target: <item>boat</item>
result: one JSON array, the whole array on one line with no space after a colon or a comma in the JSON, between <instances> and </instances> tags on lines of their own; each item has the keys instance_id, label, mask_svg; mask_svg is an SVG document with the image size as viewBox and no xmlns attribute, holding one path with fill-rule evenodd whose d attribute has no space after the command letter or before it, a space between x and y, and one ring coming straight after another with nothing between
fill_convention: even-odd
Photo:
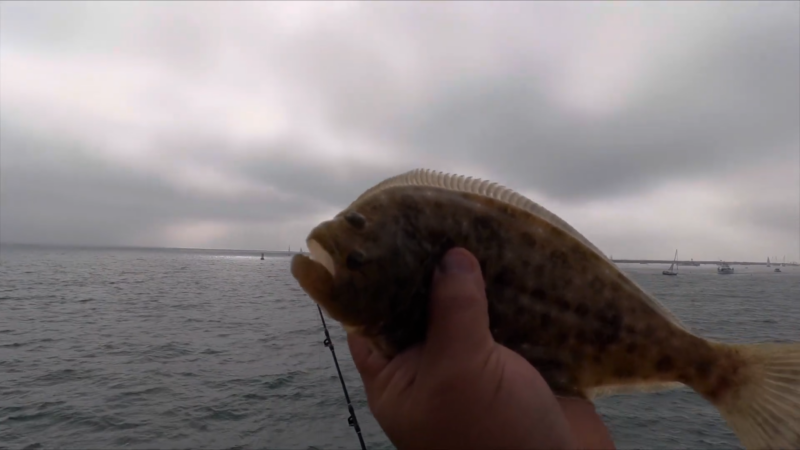
<instances>
[{"instance_id":1,"label":"boat","mask_svg":"<svg viewBox=\"0 0 800 450\"><path fill-rule=\"evenodd\" d=\"M265 254L263 253L261 253L261 258L259 259L264 260L265 260Z\"/></svg>"},{"instance_id":2,"label":"boat","mask_svg":"<svg viewBox=\"0 0 800 450\"><path fill-rule=\"evenodd\" d=\"M668 270L662 271L663 276L664 275L671 276L676 276L678 275L677 271L678 269L677 258L677 254L678 252L676 248L674 259ZM673 268L675 269L673 272Z\"/></svg>"},{"instance_id":3,"label":"boat","mask_svg":"<svg viewBox=\"0 0 800 450\"><path fill-rule=\"evenodd\" d=\"M780 268L778 267L777 266L774 270L774 272L779 273L781 273L782 272Z\"/></svg>"},{"instance_id":4,"label":"boat","mask_svg":"<svg viewBox=\"0 0 800 450\"><path fill-rule=\"evenodd\" d=\"M768 257L766 265L767 268L771 267L770 258Z\"/></svg>"},{"instance_id":5,"label":"boat","mask_svg":"<svg viewBox=\"0 0 800 450\"><path fill-rule=\"evenodd\" d=\"M732 274L734 273L734 269L724 262L720 262L719 267L718 265L717 270L718 274Z\"/></svg>"}]
</instances>

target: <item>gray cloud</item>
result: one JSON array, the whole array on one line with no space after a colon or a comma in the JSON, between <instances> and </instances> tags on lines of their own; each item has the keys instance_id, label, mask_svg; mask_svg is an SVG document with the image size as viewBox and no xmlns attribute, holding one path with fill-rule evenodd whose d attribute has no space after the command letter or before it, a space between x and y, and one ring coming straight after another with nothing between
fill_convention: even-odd
<instances>
[{"instance_id":1,"label":"gray cloud","mask_svg":"<svg viewBox=\"0 0 800 450\"><path fill-rule=\"evenodd\" d=\"M136 239L146 239L157 243L161 229L172 223L212 221L235 224L269 224L307 215L319 210L321 203L313 198L297 196L282 198L267 194L253 193L234 197L212 196L178 188L160 176L139 172L98 158L87 151L88 144L79 141L71 144L3 131L0 141L2 152L0 178L2 185L0 224L0 237L3 241L22 242L42 242L60 244L137 244Z\"/></svg>"},{"instance_id":2,"label":"gray cloud","mask_svg":"<svg viewBox=\"0 0 800 450\"><path fill-rule=\"evenodd\" d=\"M321 160L303 160L282 155L275 157L257 157L249 159L237 168L241 174L255 181L266 182L285 191L322 201L338 209L342 209L369 187L405 169L400 166L393 169L356 162L349 163L343 170L337 170ZM291 148L299 144L284 144L281 148Z\"/></svg>"},{"instance_id":3,"label":"gray cloud","mask_svg":"<svg viewBox=\"0 0 800 450\"><path fill-rule=\"evenodd\" d=\"M791 206L800 202L800 193L789 180L781 202L739 194L764 182L757 173L741 184L729 179L754 165L781 168L800 153L800 7L797 3L553 4L549 3L367 4L305 6L271 3L229 5L195 4L35 3L2 4L0 59L20 64L0 75L2 188L1 239L6 241L145 244L142 237L189 223L222 223L230 227L228 236L209 237L208 245L282 248L284 240L300 242L318 214L339 209L380 179L418 166L440 169L478 168L498 182L542 195L573 215L585 206L636 198L625 204L642 205L667 186L704 180L722 186L743 200L732 209L709 210L709 223L737 226L755 243L755 233L772 234L797 247L799 219ZM55 74L85 73L89 82L51 91L27 82L19 57L50 61ZM653 252L664 251L644 243L655 236L645 225L634 237L631 230L598 233L607 245ZM697 248L714 225L702 231L688 227L674 232ZM243 138L238 127L248 120L274 130ZM125 160L126 137L142 140L142 153ZM721 256L722 241L708 243L708 252ZM108 66L120 62L119 73L92 73ZM355 143L375 150L368 159L354 147ZM125 74L127 63L149 75ZM190 182L182 177L188 169L200 170ZM66 119L52 115L50 109L70 112ZM46 97L74 89L74 97ZM608 229L599 223L584 223L587 229ZM203 169L219 176L203 182ZM709 187L704 198L723 195ZM102 109L85 106L106 99ZM296 230L280 231L299 220Z\"/></svg>"},{"instance_id":4,"label":"gray cloud","mask_svg":"<svg viewBox=\"0 0 800 450\"><path fill-rule=\"evenodd\" d=\"M581 117L548 96L550 74L533 62L508 58L490 71L449 73L450 81L432 89L423 83L437 83L437 76L421 81L417 89L431 93L412 103L405 99L407 89L391 70L391 56L365 50L362 33L351 32L349 38L323 31L300 57L308 59L297 64L296 73L319 78L316 92L329 101L329 120L358 133L387 136L421 157L430 153L484 165L508 182L532 188L561 199L579 201L653 187L671 179L707 176L767 157L795 154L800 146L800 21L796 3L776 8L740 8L753 16L735 15L729 28L691 43L697 47L685 57L664 54L664 61L655 61L646 92L625 109L608 115ZM417 36L436 36L446 19L440 17L412 25ZM435 60L437 42L432 43L431 57L422 62L431 72L446 71L451 64L441 52L442 60ZM504 16L503 27L522 28L527 17ZM728 20L721 8L715 21ZM485 55L478 50L473 56L483 63ZM465 32L464 36L464 47L473 43Z\"/></svg>"}]
</instances>

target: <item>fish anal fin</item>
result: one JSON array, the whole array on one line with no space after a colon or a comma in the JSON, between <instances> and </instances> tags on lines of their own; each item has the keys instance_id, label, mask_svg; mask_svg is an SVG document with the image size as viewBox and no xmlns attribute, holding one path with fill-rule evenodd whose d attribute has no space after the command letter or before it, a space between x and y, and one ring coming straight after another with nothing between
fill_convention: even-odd
<instances>
[{"instance_id":1,"label":"fish anal fin","mask_svg":"<svg viewBox=\"0 0 800 450\"><path fill-rule=\"evenodd\" d=\"M677 389L686 386L682 383L678 382L669 382L651 383L622 384L612 385L606 385L588 389L586 390L587 398L593 399L622 394L645 393L651 393Z\"/></svg>"}]
</instances>

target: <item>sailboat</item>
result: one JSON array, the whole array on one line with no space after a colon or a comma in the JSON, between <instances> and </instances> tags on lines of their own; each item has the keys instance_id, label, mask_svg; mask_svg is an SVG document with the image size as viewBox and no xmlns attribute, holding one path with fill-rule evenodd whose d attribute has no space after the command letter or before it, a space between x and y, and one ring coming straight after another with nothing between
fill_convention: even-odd
<instances>
[{"instance_id":1,"label":"sailboat","mask_svg":"<svg viewBox=\"0 0 800 450\"><path fill-rule=\"evenodd\" d=\"M767 268L771 267L770 258L768 257L766 265Z\"/></svg>"},{"instance_id":2,"label":"sailboat","mask_svg":"<svg viewBox=\"0 0 800 450\"><path fill-rule=\"evenodd\" d=\"M663 276L664 275L671 276L676 276L678 275L677 271L678 269L677 258L677 254L678 252L676 248L675 256L673 261L668 270L662 271ZM673 270L674 267L674 272Z\"/></svg>"}]
</instances>

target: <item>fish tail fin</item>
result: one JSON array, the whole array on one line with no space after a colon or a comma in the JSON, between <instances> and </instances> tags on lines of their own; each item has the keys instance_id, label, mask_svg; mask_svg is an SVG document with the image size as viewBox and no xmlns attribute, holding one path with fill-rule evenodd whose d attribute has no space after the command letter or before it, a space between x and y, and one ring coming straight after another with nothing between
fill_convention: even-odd
<instances>
[{"instance_id":1,"label":"fish tail fin","mask_svg":"<svg viewBox=\"0 0 800 450\"><path fill-rule=\"evenodd\" d=\"M744 364L740 383L712 401L746 449L800 449L800 344L752 344L750 345L724 345L739 355Z\"/></svg>"}]
</instances>

